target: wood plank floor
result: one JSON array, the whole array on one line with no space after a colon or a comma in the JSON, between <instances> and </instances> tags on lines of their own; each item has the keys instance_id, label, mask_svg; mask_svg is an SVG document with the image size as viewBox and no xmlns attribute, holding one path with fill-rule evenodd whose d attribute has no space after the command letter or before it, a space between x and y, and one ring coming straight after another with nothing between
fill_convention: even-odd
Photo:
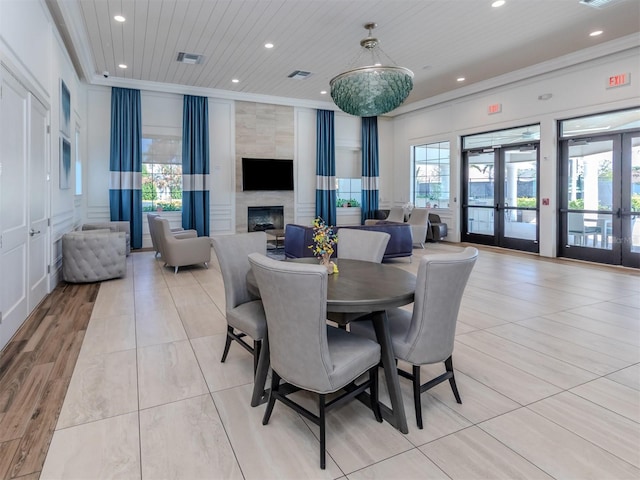
<instances>
[{"instance_id":1,"label":"wood plank floor","mask_svg":"<svg viewBox=\"0 0 640 480\"><path fill-rule=\"evenodd\" d=\"M423 394L424 431L415 427L410 382L400 381L410 430L406 435L373 420L369 410L355 402L336 410L327 418L327 471L318 469L318 429L284 406L276 406L269 426L260 424L265 407L250 408L253 362L248 352L233 346L225 363L220 363L226 328L223 282L214 255L209 270L199 267L181 269L177 276L149 251L129 256L127 277L94 285L60 285L35 311L0 356L0 479L129 478L156 480L160 478L261 480L274 479L497 479L531 478L612 479L640 478L640 271L553 259L483 247L463 297L457 328L454 364L463 404L457 404L446 383ZM395 266L416 273L421 255L459 251L462 245L441 243L414 250L413 262L397 261ZM423 366L424 377L439 375L441 365ZM389 401L382 381L381 399Z\"/></svg>"},{"instance_id":2,"label":"wood plank floor","mask_svg":"<svg viewBox=\"0 0 640 480\"><path fill-rule=\"evenodd\" d=\"M0 355L0 478L38 478L42 468L76 362L99 288L99 284L74 285L62 283L37 307Z\"/></svg>"}]
</instances>

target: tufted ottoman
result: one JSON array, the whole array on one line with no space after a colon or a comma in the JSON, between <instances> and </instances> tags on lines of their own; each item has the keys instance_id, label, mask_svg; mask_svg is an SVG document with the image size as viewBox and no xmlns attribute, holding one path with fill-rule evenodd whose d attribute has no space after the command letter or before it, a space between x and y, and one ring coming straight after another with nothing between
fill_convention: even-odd
<instances>
[{"instance_id":1,"label":"tufted ottoman","mask_svg":"<svg viewBox=\"0 0 640 480\"><path fill-rule=\"evenodd\" d=\"M126 234L122 232L113 232L107 228L103 230L95 230L77 231L66 233L62 238L62 267L64 280L71 283L85 283L94 282L126 276Z\"/></svg>"}]
</instances>

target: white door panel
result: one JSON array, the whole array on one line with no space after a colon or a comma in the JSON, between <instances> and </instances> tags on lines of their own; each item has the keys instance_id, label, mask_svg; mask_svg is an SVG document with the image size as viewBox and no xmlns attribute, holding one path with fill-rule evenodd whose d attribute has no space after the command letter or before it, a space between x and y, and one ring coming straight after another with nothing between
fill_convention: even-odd
<instances>
[{"instance_id":1,"label":"white door panel","mask_svg":"<svg viewBox=\"0 0 640 480\"><path fill-rule=\"evenodd\" d=\"M45 107L31 95L30 98L30 123L28 151L29 163L28 177L29 181L29 191L28 195L29 203L29 255L28 259L29 269L29 283L28 306L30 311L36 307L48 292L47 252L48 226L47 204L46 200L48 195L47 167L48 163L48 138L47 127L49 114Z\"/></svg>"},{"instance_id":2,"label":"white door panel","mask_svg":"<svg viewBox=\"0 0 640 480\"><path fill-rule=\"evenodd\" d=\"M0 349L7 343L26 318L28 313L27 284L27 255L29 226L27 216L27 146L28 92L6 69L2 68L1 76L2 92L0 103L0 159L1 163L0 186L0 269L2 273L0 277L0 310L3 316L0 328Z\"/></svg>"}]
</instances>

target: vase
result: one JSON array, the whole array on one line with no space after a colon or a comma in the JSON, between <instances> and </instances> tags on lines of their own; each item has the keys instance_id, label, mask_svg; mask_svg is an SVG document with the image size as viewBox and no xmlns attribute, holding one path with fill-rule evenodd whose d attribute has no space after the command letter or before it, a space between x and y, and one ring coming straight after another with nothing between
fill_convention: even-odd
<instances>
[{"instance_id":1,"label":"vase","mask_svg":"<svg viewBox=\"0 0 640 480\"><path fill-rule=\"evenodd\" d=\"M331 255L324 254L320 259L320 264L324 266L325 266L329 275L333 274L335 269L335 265L333 261L331 261L330 256Z\"/></svg>"}]
</instances>

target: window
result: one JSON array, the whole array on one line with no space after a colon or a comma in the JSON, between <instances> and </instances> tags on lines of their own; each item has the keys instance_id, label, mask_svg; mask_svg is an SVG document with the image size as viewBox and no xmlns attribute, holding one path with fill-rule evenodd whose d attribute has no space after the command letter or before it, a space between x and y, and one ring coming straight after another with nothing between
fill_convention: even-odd
<instances>
[{"instance_id":1,"label":"window","mask_svg":"<svg viewBox=\"0 0 640 480\"><path fill-rule=\"evenodd\" d=\"M143 135L142 144L142 197L143 211L181 211L182 207L182 137L151 135Z\"/></svg>"},{"instance_id":2,"label":"window","mask_svg":"<svg viewBox=\"0 0 640 480\"><path fill-rule=\"evenodd\" d=\"M361 186L362 182L361 178L336 178L336 207L360 207L361 193Z\"/></svg>"},{"instance_id":3,"label":"window","mask_svg":"<svg viewBox=\"0 0 640 480\"><path fill-rule=\"evenodd\" d=\"M414 168L413 173L413 202L415 207L438 208L449 208L450 182L450 149L449 142L438 142L429 144L413 146L412 151Z\"/></svg>"},{"instance_id":4,"label":"window","mask_svg":"<svg viewBox=\"0 0 640 480\"><path fill-rule=\"evenodd\" d=\"M336 147L335 155L336 157L336 178L335 182L336 194L336 207L360 207L362 182L361 175L361 149L347 146Z\"/></svg>"}]
</instances>

